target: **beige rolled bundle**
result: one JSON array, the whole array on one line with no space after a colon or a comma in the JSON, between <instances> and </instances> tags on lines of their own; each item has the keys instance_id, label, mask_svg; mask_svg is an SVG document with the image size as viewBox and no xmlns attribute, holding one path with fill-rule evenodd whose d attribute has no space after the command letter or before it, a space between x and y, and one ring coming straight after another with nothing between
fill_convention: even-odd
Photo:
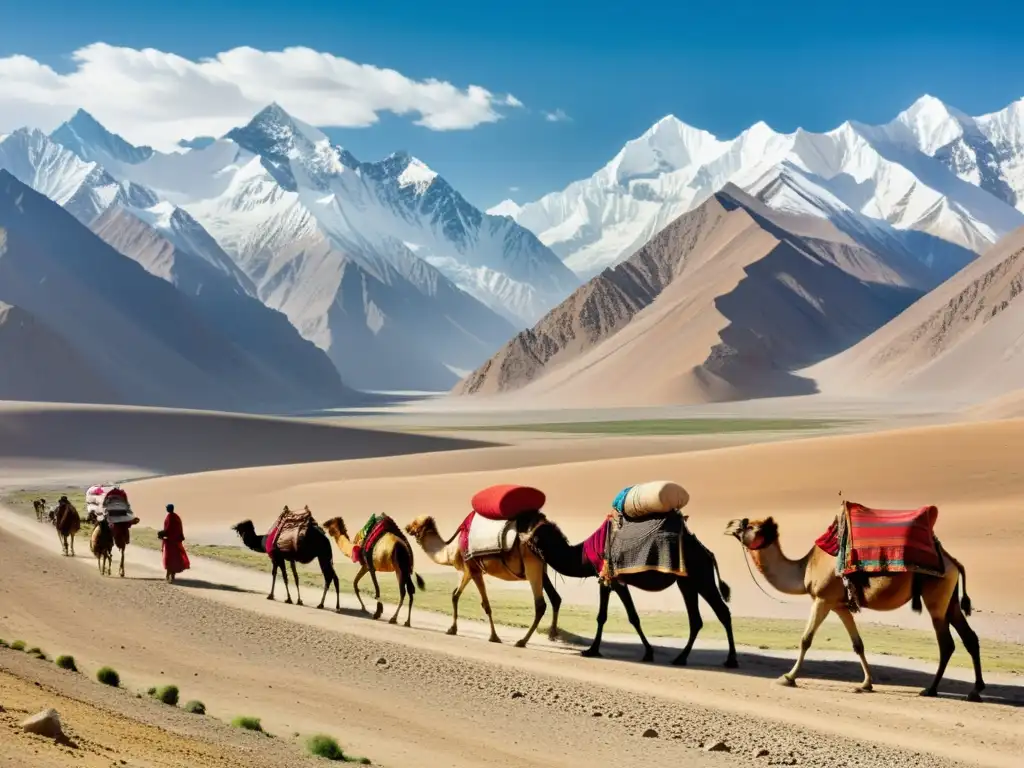
<instances>
[{"instance_id":1,"label":"beige rolled bundle","mask_svg":"<svg viewBox=\"0 0 1024 768\"><path fill-rule=\"evenodd\" d=\"M623 503L622 514L628 518L635 519L657 514L663 514L685 507L689 500L689 493L680 485L670 481L653 481L633 486L629 490Z\"/></svg>"}]
</instances>

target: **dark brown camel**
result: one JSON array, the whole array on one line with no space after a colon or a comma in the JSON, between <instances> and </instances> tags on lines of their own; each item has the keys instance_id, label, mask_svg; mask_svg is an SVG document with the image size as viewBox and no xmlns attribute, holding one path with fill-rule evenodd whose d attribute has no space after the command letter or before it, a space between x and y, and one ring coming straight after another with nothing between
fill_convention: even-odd
<instances>
[{"instance_id":1,"label":"dark brown camel","mask_svg":"<svg viewBox=\"0 0 1024 768\"><path fill-rule=\"evenodd\" d=\"M46 513L45 504L45 499L34 499L32 503L37 518L37 522L42 522Z\"/></svg>"},{"instance_id":2,"label":"dark brown camel","mask_svg":"<svg viewBox=\"0 0 1024 768\"><path fill-rule=\"evenodd\" d=\"M643 633L638 615L629 590L630 586L649 592L660 592L676 584L683 596L688 615L689 638L685 647L673 661L675 665L685 665L703 623L700 613L698 598L703 596L725 628L729 647L725 667L732 668L738 667L730 614L727 604L731 589L720 577L715 557L688 529L683 535L683 558L689 575L685 577L655 571L621 574L615 577L610 585L599 583L600 599L596 635L590 647L582 652L583 656L600 657L600 643L607 616L610 593L614 591L619 596L631 624L637 632L645 650L642 661L653 662L653 648ZM549 520L537 529L533 537L533 544L545 562L557 572L568 577L582 578L597 577L599 572L585 555L583 542L572 546L557 525Z\"/></svg>"},{"instance_id":3,"label":"dark brown camel","mask_svg":"<svg viewBox=\"0 0 1024 768\"><path fill-rule=\"evenodd\" d=\"M81 518L75 506L68 500L67 496L62 496L53 515L53 523L57 531L64 555L74 557L74 539L81 527Z\"/></svg>"},{"instance_id":4,"label":"dark brown camel","mask_svg":"<svg viewBox=\"0 0 1024 768\"><path fill-rule=\"evenodd\" d=\"M299 588L299 579L296 568L296 562L304 564L317 560L324 578L324 588L321 600L317 608L323 609L330 585L333 583L336 593L336 611L341 612L339 579L333 566L333 551L330 540L327 535L319 525L314 524L310 528L301 543L299 551L294 553L283 553L275 547L271 556L273 570L272 587L267 599L274 600L277 574L280 568L287 595L286 604L292 604L287 575L286 563L290 562L296 588L298 606L303 605ZM266 535L258 535L251 520L246 520L233 527L246 547L253 551L266 554Z\"/></svg>"}]
</instances>

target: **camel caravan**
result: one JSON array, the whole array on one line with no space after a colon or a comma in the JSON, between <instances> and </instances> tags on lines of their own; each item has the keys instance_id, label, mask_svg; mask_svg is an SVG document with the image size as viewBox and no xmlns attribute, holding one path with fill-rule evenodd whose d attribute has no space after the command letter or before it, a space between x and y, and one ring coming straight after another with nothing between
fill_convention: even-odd
<instances>
[{"instance_id":1,"label":"camel caravan","mask_svg":"<svg viewBox=\"0 0 1024 768\"><path fill-rule=\"evenodd\" d=\"M308 506L296 512L286 505L266 534L258 534L251 519L232 527L247 548L267 556L273 569L269 600L274 600L279 571L284 582L287 604L293 603L288 576L289 563L298 606L302 604L297 564L317 561L324 581L319 610L333 585L337 612L341 612L339 579L334 567L334 545L359 568L351 586L362 612L369 613L358 586L368 573L374 589L374 620L383 614L378 573L394 573L400 601L389 622L396 625L408 597L405 627L410 627L415 593L426 585L415 569L411 537L434 563L456 569L461 579L452 593L452 623L446 633L457 635L460 597L472 581L490 626L489 641L500 644L484 578L529 582L534 602L534 620L516 647L526 646L551 604L550 639L558 638L558 613L562 602L547 569L566 577L597 580L599 602L594 639L581 655L598 658L611 594L616 594L643 646L642 662L653 662L654 650L644 633L629 589L657 592L678 587L688 617L689 637L672 663L685 666L703 624L699 602L702 597L725 629L728 643L724 667L738 667L729 603L730 589L720 575L716 555L691 532L683 510L690 501L688 492L675 482L659 481L624 487L611 502L612 510L589 537L573 545L543 510L546 495L538 489L519 485L494 485L472 496L469 514L449 537L443 538L433 517L423 514L402 528L390 516L373 514L353 537L340 516L318 524ZM857 691L872 691L873 678L854 616L862 609L892 611L909 603L915 613L927 609L937 636L940 660L933 682L920 695L935 696L955 647L950 628L959 634L974 665L975 683L967 699L979 702L984 689L979 642L967 619L971 612L964 566L940 544L934 532L938 511L934 505L915 510L880 510L844 500L838 513L804 556L794 561L782 553L778 526L773 518L731 520L723 533L738 540L754 569L779 593L811 596L811 611L793 667L777 681L788 686L795 685L816 632L829 613L835 613L845 626L865 676ZM94 487L87 494L88 521L94 523L90 544L101 573L109 574L113 545L121 549L121 577L131 527L138 523L122 489ZM43 499L32 502L40 522L44 516L57 528L64 554L74 557L74 537L82 525L78 512L65 495L47 514Z\"/></svg>"}]
</instances>

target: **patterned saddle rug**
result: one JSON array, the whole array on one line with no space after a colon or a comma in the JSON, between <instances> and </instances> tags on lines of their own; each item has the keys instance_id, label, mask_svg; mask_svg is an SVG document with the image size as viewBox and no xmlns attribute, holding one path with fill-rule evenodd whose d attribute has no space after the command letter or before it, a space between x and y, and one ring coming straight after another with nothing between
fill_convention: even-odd
<instances>
[{"instance_id":1,"label":"patterned saddle rug","mask_svg":"<svg viewBox=\"0 0 1024 768\"><path fill-rule=\"evenodd\" d=\"M611 581L621 575L653 571L672 574L683 577L687 576L683 547L683 539L686 532L685 518L679 511L663 515L648 517L641 520L631 520L621 515L612 516L592 537L591 551L599 540L603 529L605 538L603 564L600 574L602 581ZM588 551L586 544L583 551Z\"/></svg>"},{"instance_id":2,"label":"patterned saddle rug","mask_svg":"<svg viewBox=\"0 0 1024 768\"><path fill-rule=\"evenodd\" d=\"M829 528L816 542L817 547L836 558L836 573L845 577L852 574L877 575L905 572L913 572L941 576L946 569L934 532L938 511L933 505L914 510L877 510L847 501Z\"/></svg>"},{"instance_id":3,"label":"patterned saddle rug","mask_svg":"<svg viewBox=\"0 0 1024 768\"><path fill-rule=\"evenodd\" d=\"M292 511L286 506L268 535L266 541L266 553L271 556L276 551L287 554L297 553L310 530L316 523L310 511L306 508L300 511Z\"/></svg>"},{"instance_id":4,"label":"patterned saddle rug","mask_svg":"<svg viewBox=\"0 0 1024 768\"><path fill-rule=\"evenodd\" d=\"M460 549L466 559L483 556L503 554L511 551L515 544L518 532L516 519L506 520L502 519L492 520L484 517L472 511L461 525L458 533Z\"/></svg>"},{"instance_id":5,"label":"patterned saddle rug","mask_svg":"<svg viewBox=\"0 0 1024 768\"><path fill-rule=\"evenodd\" d=\"M354 563L361 564L372 559L372 553L375 546L385 534L389 533L406 541L406 537L399 526L390 516L373 514L356 536L353 542L351 559Z\"/></svg>"}]
</instances>

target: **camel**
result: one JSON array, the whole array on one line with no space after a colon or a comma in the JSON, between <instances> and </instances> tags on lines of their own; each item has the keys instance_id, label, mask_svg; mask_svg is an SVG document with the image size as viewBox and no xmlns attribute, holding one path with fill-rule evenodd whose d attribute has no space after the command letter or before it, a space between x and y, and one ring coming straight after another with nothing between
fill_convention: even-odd
<instances>
[{"instance_id":1,"label":"camel","mask_svg":"<svg viewBox=\"0 0 1024 768\"><path fill-rule=\"evenodd\" d=\"M75 506L68 500L67 496L62 496L52 517L52 521L58 533L59 540L63 549L64 556L75 557L74 546L74 539L81 527L81 518Z\"/></svg>"},{"instance_id":2,"label":"camel","mask_svg":"<svg viewBox=\"0 0 1024 768\"><path fill-rule=\"evenodd\" d=\"M411 627L411 615L416 586L424 590L425 584L421 576L414 572L414 560L412 548L404 537L385 532L374 545L372 553L365 553L358 572L353 581L353 588L363 613L368 612L364 604L358 589L358 582L369 572L375 591L376 610L372 618L379 619L383 611L383 605L380 600L380 590L376 575L376 571L396 573L400 597L398 608L388 623L396 624L408 591L409 601L407 619L403 626ZM334 540L340 550L347 558L352 559L353 545L361 542L361 536L357 534L355 543L349 538L343 518L337 517L326 521L323 527ZM414 575L416 584L412 583Z\"/></svg>"},{"instance_id":3,"label":"camel","mask_svg":"<svg viewBox=\"0 0 1024 768\"><path fill-rule=\"evenodd\" d=\"M37 522L42 522L46 513L45 504L45 499L40 498L32 501L33 507L37 518Z\"/></svg>"},{"instance_id":4,"label":"camel","mask_svg":"<svg viewBox=\"0 0 1024 768\"><path fill-rule=\"evenodd\" d=\"M90 512L87 520L94 525L90 538L90 548L97 561L100 574L109 576L112 562L112 552L114 545L113 531L105 519L98 520L95 512Z\"/></svg>"},{"instance_id":5,"label":"camel","mask_svg":"<svg viewBox=\"0 0 1024 768\"><path fill-rule=\"evenodd\" d=\"M297 593L296 605L303 605L299 588L299 579L296 568L296 562L304 564L317 560L324 578L324 588L321 600L317 608L323 610L329 587L333 583L336 593L336 612L341 612L339 580L333 566L333 553L330 541L320 526L313 524L304 538L299 553L284 553L275 548L271 556L273 572L272 587L266 599L274 601L277 573L280 568L287 595L286 604L292 604L285 563L290 562ZM245 546L252 551L266 554L266 542L267 534L258 535L251 520L246 520L233 527Z\"/></svg>"},{"instance_id":6,"label":"camel","mask_svg":"<svg viewBox=\"0 0 1024 768\"><path fill-rule=\"evenodd\" d=\"M139 519L135 518L130 521L110 523L107 517L99 518L95 512L90 512L86 520L95 526L91 538L90 543L93 553L99 559L101 550L96 550L96 544L106 546L106 536L110 537L111 548L107 549L107 564L106 573L110 576L110 567L112 560L112 547L116 546L120 552L119 577L125 578L125 551L130 542L130 528L139 523ZM107 533L97 533L97 529L105 528ZM103 572L102 559L100 565L101 574ZM101 537L101 542L97 542L97 537Z\"/></svg>"},{"instance_id":7,"label":"camel","mask_svg":"<svg viewBox=\"0 0 1024 768\"><path fill-rule=\"evenodd\" d=\"M792 669L777 680L778 684L794 687L816 631L831 611L844 623L863 670L864 680L856 691L869 693L873 688L872 672L865 656L864 645L854 620L843 580L836 572L836 558L816 546L800 560L789 560L780 547L778 525L771 516L763 520L731 520L724 533L736 537L749 553L756 567L770 584L784 594L809 595L813 601L810 616L801 640L798 657ZM864 608L883 611L895 610L920 597L931 616L939 647L939 664L933 683L919 695L934 697L955 648L949 625L955 628L972 658L975 675L975 686L968 696L969 701L980 701L985 685L982 674L979 639L966 621L972 607L966 590L966 573L962 564L940 546L944 561L952 564L941 577L904 572L868 577L858 602ZM957 601L958 581L963 578L964 599Z\"/></svg>"},{"instance_id":8,"label":"camel","mask_svg":"<svg viewBox=\"0 0 1024 768\"><path fill-rule=\"evenodd\" d=\"M689 637L687 644L674 660L673 665L685 666L696 638L703 626L698 599L704 597L727 632L728 651L724 666L731 669L738 666L731 621L731 614L727 605L730 589L720 577L715 556L688 530L683 539L683 556L689 576L685 577L651 570L617 575L610 584L600 583L599 604L596 634L590 647L580 653L586 657L601 657L600 648L603 630L607 617L610 594L614 590L624 607L629 621L636 631L644 647L643 663L654 661L653 648L642 631L639 617L629 591L630 586L649 592L659 592L676 585L682 594L688 615ZM598 571L584 553L584 541L572 546L557 524L549 520L537 529L533 538L534 545L547 564L564 576L574 578L598 577Z\"/></svg>"},{"instance_id":9,"label":"camel","mask_svg":"<svg viewBox=\"0 0 1024 768\"><path fill-rule=\"evenodd\" d=\"M465 559L456 540L458 533L446 542L439 536L435 520L431 516L422 515L406 526L405 531L413 536L429 557L438 564L451 566L461 573L461 582L452 593L453 621L446 634L457 635L458 600L472 579L481 597L481 604L490 624L490 642L501 643L496 631L484 581L484 574L506 581L529 581L534 599L535 616L533 623L523 638L515 643L516 647L525 647L546 612L545 592L552 603L553 615L548 637L555 640L558 635L557 621L561 600L547 574L545 563L533 548L530 539L533 534L546 519L541 512L525 514L516 520L518 535L513 549L506 553Z\"/></svg>"}]
</instances>

